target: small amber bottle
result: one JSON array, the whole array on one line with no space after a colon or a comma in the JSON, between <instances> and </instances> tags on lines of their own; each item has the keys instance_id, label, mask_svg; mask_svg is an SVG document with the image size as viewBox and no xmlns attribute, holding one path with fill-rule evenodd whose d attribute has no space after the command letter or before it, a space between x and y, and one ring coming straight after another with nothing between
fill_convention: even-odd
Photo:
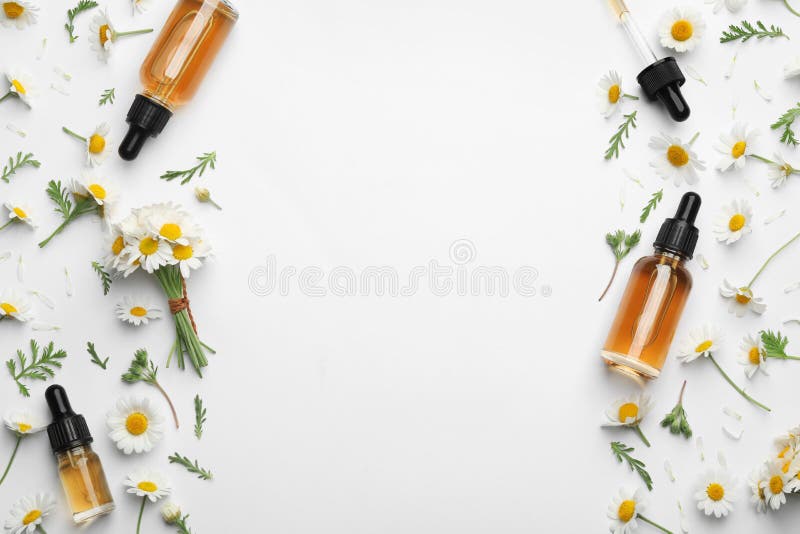
<instances>
[{"instance_id":1,"label":"small amber bottle","mask_svg":"<svg viewBox=\"0 0 800 534\"><path fill-rule=\"evenodd\" d=\"M684 263L692 258L699 233L694 224L701 202L700 196L692 191L682 197L675 217L664 222L654 243L655 254L639 259L635 264L601 355L611 368L639 380L657 378L663 366L692 285L691 275Z\"/></svg>"},{"instance_id":2,"label":"small amber bottle","mask_svg":"<svg viewBox=\"0 0 800 534\"><path fill-rule=\"evenodd\" d=\"M59 475L76 524L86 523L100 516L110 513L115 507L100 459L90 446L93 440L84 417L74 413L64 388L55 384L47 389L45 396L54 420L47 429L52 449L57 459Z\"/></svg>"},{"instance_id":3,"label":"small amber bottle","mask_svg":"<svg viewBox=\"0 0 800 534\"><path fill-rule=\"evenodd\" d=\"M129 130L119 148L119 155L126 160L135 160L148 137L155 137L162 132L175 109L189 101L194 95L239 16L237 11L228 0L179 0L173 10L143 63L140 72L143 89L142 93L136 96L127 116Z\"/></svg>"}]
</instances>

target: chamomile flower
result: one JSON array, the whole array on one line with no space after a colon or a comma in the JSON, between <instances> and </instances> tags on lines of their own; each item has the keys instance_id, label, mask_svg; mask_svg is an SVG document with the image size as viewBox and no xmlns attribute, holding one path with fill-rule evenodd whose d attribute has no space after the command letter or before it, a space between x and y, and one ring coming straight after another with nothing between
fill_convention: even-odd
<instances>
[{"instance_id":1,"label":"chamomile flower","mask_svg":"<svg viewBox=\"0 0 800 534\"><path fill-rule=\"evenodd\" d=\"M104 251L103 263L106 269L116 269L126 261L123 252L125 248L125 243L124 236L118 224L110 224L104 238L103 252Z\"/></svg>"},{"instance_id":2,"label":"chamomile flower","mask_svg":"<svg viewBox=\"0 0 800 534\"><path fill-rule=\"evenodd\" d=\"M79 179L73 181L73 193L77 195L88 196L94 199L98 206L106 206L115 202L118 197L119 191L116 183L104 176L100 176L88 171L84 171Z\"/></svg>"},{"instance_id":3,"label":"chamomile flower","mask_svg":"<svg viewBox=\"0 0 800 534\"><path fill-rule=\"evenodd\" d=\"M616 400L606 409L604 426L613 427L629 427L635 430L644 443L648 446L650 446L649 442L641 430L640 424L643 419L650 411L652 407L652 402L650 397L644 393L635 394Z\"/></svg>"},{"instance_id":4,"label":"chamomile flower","mask_svg":"<svg viewBox=\"0 0 800 534\"><path fill-rule=\"evenodd\" d=\"M15 319L21 322L27 322L33 318L30 314L31 308L31 303L27 296L9 289L3 292L0 296L0 321L7 319Z\"/></svg>"},{"instance_id":5,"label":"chamomile flower","mask_svg":"<svg viewBox=\"0 0 800 534\"><path fill-rule=\"evenodd\" d=\"M27 72L17 69L11 69L6 73L6 77L9 84L8 92L4 96L0 97L0 102L12 96L15 96L31 109L35 101L39 94L39 90L37 85L32 76Z\"/></svg>"},{"instance_id":6,"label":"chamomile flower","mask_svg":"<svg viewBox=\"0 0 800 534\"><path fill-rule=\"evenodd\" d=\"M748 309L757 314L763 314L766 310L767 306L761 297L755 297L753 292L748 286L737 287L732 284L725 278L720 287L720 293L723 298L730 299L728 311L731 313L735 313L737 317L743 317Z\"/></svg>"},{"instance_id":7,"label":"chamomile flower","mask_svg":"<svg viewBox=\"0 0 800 534\"><path fill-rule=\"evenodd\" d=\"M126 269L126 276L135 270L139 266L143 268L147 273L152 273L161 267L171 263L172 259L172 249L169 243L149 234L138 237L131 237L130 242L123 252L128 259L128 269Z\"/></svg>"},{"instance_id":8,"label":"chamomile flower","mask_svg":"<svg viewBox=\"0 0 800 534\"><path fill-rule=\"evenodd\" d=\"M650 164L658 175L666 180L672 180L677 187L684 181L691 186L698 181L698 171L705 170L705 165L691 148L691 143L685 144L678 138L662 133L660 137L652 137L649 146L659 152L659 156L654 160Z\"/></svg>"},{"instance_id":9,"label":"chamomile flower","mask_svg":"<svg viewBox=\"0 0 800 534\"><path fill-rule=\"evenodd\" d=\"M5 530L10 534L32 534L38 531L44 532L41 528L42 521L52 512L55 507L55 500L53 496L48 493L41 492L34 495L24 497L15 503L10 510L10 516L5 523Z\"/></svg>"},{"instance_id":10,"label":"chamomile flower","mask_svg":"<svg viewBox=\"0 0 800 534\"><path fill-rule=\"evenodd\" d=\"M147 218L148 228L152 234L156 235L161 239L182 245L188 245L190 239L199 235L199 230L188 214L177 206L171 203L153 205L153 210Z\"/></svg>"},{"instance_id":11,"label":"chamomile flower","mask_svg":"<svg viewBox=\"0 0 800 534\"><path fill-rule=\"evenodd\" d=\"M717 518L725 516L734 508L732 504L735 486L733 478L723 469L710 469L699 479L694 497L697 502L698 509L703 511L707 516L712 514Z\"/></svg>"},{"instance_id":12,"label":"chamomile flower","mask_svg":"<svg viewBox=\"0 0 800 534\"><path fill-rule=\"evenodd\" d=\"M204 241L196 239L185 245L177 244L172 245L172 256L171 263L178 265L182 276L187 279L190 278L191 270L195 270L201 267L202 263L201 259L207 257L210 253L210 246Z\"/></svg>"},{"instance_id":13,"label":"chamomile flower","mask_svg":"<svg viewBox=\"0 0 800 534\"><path fill-rule=\"evenodd\" d=\"M737 241L744 235L751 233L752 229L752 225L753 211L749 202L745 199L733 200L730 204L723 205L722 209L715 220L713 225L712 230L717 241L726 244L731 244Z\"/></svg>"},{"instance_id":14,"label":"chamomile flower","mask_svg":"<svg viewBox=\"0 0 800 534\"><path fill-rule=\"evenodd\" d=\"M116 306L117 317L122 321L132 324L136 326L145 325L151 320L162 318L162 311L159 307L152 305L149 301L137 296L125 296Z\"/></svg>"},{"instance_id":15,"label":"chamomile flower","mask_svg":"<svg viewBox=\"0 0 800 534\"><path fill-rule=\"evenodd\" d=\"M682 340L678 346L678 359L684 363L690 363L702 356L705 357L711 356L719 347L722 340L722 336L719 329L714 325L706 324L699 328L690 331L687 337Z\"/></svg>"},{"instance_id":16,"label":"chamomile flower","mask_svg":"<svg viewBox=\"0 0 800 534\"><path fill-rule=\"evenodd\" d=\"M100 12L94 16L90 25L90 34L89 39L92 50L96 52L98 59L102 61L107 62L111 54L114 45L119 37L153 32L153 29L147 29L122 32L117 31L112 23L107 10Z\"/></svg>"},{"instance_id":17,"label":"chamomile flower","mask_svg":"<svg viewBox=\"0 0 800 534\"><path fill-rule=\"evenodd\" d=\"M91 135L85 137L65 127L61 127L64 132L80 141L85 145L86 151L86 161L88 166L97 167L103 163L111 150L110 146L111 144L109 138L110 126L104 122L97 126Z\"/></svg>"},{"instance_id":18,"label":"chamomile flower","mask_svg":"<svg viewBox=\"0 0 800 534\"><path fill-rule=\"evenodd\" d=\"M762 465L752 471L748 479L748 486L750 490L750 502L756 505L757 511L760 513L766 513L768 507L766 498L765 489L767 483L766 466Z\"/></svg>"},{"instance_id":19,"label":"chamomile flower","mask_svg":"<svg viewBox=\"0 0 800 534\"><path fill-rule=\"evenodd\" d=\"M0 12L0 22L4 26L9 27L13 25L19 30L25 29L28 26L36 24L38 17L38 12L39 8L32 2L28 0L13 0L15 1L0 0L0 4L2 7L2 12Z\"/></svg>"},{"instance_id":20,"label":"chamomile flower","mask_svg":"<svg viewBox=\"0 0 800 534\"><path fill-rule=\"evenodd\" d=\"M706 4L714 4L713 12L717 13L724 7L728 9L731 13L735 13L739 11L747 4L747 0L706 0Z\"/></svg>"},{"instance_id":21,"label":"chamomile flower","mask_svg":"<svg viewBox=\"0 0 800 534\"><path fill-rule=\"evenodd\" d=\"M744 124L741 123L734 125L730 133L721 135L715 149L723 155L716 167L721 173L731 169L741 169L745 167L747 160L747 156L752 155L752 150L753 142L758 135L758 131L748 131L748 127Z\"/></svg>"},{"instance_id":22,"label":"chamomile flower","mask_svg":"<svg viewBox=\"0 0 800 534\"><path fill-rule=\"evenodd\" d=\"M6 201L4 204L9 213L8 214L8 220L5 224L0 224L0 230L13 223L18 222L22 222L35 229L37 226L31 216L31 208L26 204L13 201Z\"/></svg>"},{"instance_id":23,"label":"chamomile flower","mask_svg":"<svg viewBox=\"0 0 800 534\"><path fill-rule=\"evenodd\" d=\"M46 426L45 422L31 413L24 411L13 411L6 414L4 421L6 428L13 432L19 437L25 436L37 433L43 430Z\"/></svg>"},{"instance_id":24,"label":"chamomile flower","mask_svg":"<svg viewBox=\"0 0 800 534\"><path fill-rule=\"evenodd\" d=\"M748 378L752 378L755 373L760 370L764 375L768 374L766 368L766 361L760 337L748 334L742 340L739 347L739 355L738 362L743 365L745 374Z\"/></svg>"},{"instance_id":25,"label":"chamomile flower","mask_svg":"<svg viewBox=\"0 0 800 534\"><path fill-rule=\"evenodd\" d=\"M165 419L155 408L147 398L140 399L131 398L118 400L116 407L107 415L107 425L109 429L109 436L120 450L125 454L149 452L163 437Z\"/></svg>"},{"instance_id":26,"label":"chamomile flower","mask_svg":"<svg viewBox=\"0 0 800 534\"><path fill-rule=\"evenodd\" d=\"M784 456L787 451L796 450L800 444L800 424L790 429L785 433L775 439L775 444L778 449L778 457L780 458Z\"/></svg>"},{"instance_id":27,"label":"chamomile flower","mask_svg":"<svg viewBox=\"0 0 800 534\"><path fill-rule=\"evenodd\" d=\"M784 66L784 78L788 79L800 76L800 56L795 56L791 61Z\"/></svg>"},{"instance_id":28,"label":"chamomile flower","mask_svg":"<svg viewBox=\"0 0 800 534\"><path fill-rule=\"evenodd\" d=\"M644 492L638 488L632 491L629 489L621 488L618 493L612 500L607 510L607 515L610 521L610 532L613 534L629 534L635 531L638 527L637 519L650 524L667 533L668 531L651 520L642 515L646 508L646 502L644 498Z\"/></svg>"},{"instance_id":29,"label":"chamomile flower","mask_svg":"<svg viewBox=\"0 0 800 534\"><path fill-rule=\"evenodd\" d=\"M800 173L800 170L795 169L791 164L789 164L781 154L776 153L773 156L774 160L766 160L768 164L768 176L770 180L772 188L777 188L783 185L788 179L792 175Z\"/></svg>"},{"instance_id":30,"label":"chamomile flower","mask_svg":"<svg viewBox=\"0 0 800 534\"><path fill-rule=\"evenodd\" d=\"M624 93L622 86L622 80L618 73L612 70L601 78L597 86L597 99L600 112L607 118L616 113L625 98L638 100L638 97Z\"/></svg>"},{"instance_id":31,"label":"chamomile flower","mask_svg":"<svg viewBox=\"0 0 800 534\"><path fill-rule=\"evenodd\" d=\"M127 493L148 499L152 503L170 495L172 489L168 480L164 475L157 471L152 471L140 470L132 473L126 479L125 484L128 488Z\"/></svg>"},{"instance_id":32,"label":"chamomile flower","mask_svg":"<svg viewBox=\"0 0 800 534\"><path fill-rule=\"evenodd\" d=\"M661 45L679 52L687 52L695 48L705 32L706 26L701 14L695 9L688 7L676 7L669 10L663 15L659 24L659 34Z\"/></svg>"},{"instance_id":33,"label":"chamomile flower","mask_svg":"<svg viewBox=\"0 0 800 534\"><path fill-rule=\"evenodd\" d=\"M764 471L764 479L765 483L763 488L766 504L773 510L778 510L782 505L786 503L786 494L790 492L787 486L792 477L788 472L784 472L784 464L786 463L781 460L771 460L767 462Z\"/></svg>"}]
</instances>

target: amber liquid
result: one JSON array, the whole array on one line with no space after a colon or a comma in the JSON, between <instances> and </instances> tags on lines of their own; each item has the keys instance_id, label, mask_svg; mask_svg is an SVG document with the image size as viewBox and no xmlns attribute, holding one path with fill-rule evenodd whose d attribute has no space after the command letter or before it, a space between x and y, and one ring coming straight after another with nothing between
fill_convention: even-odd
<instances>
[{"instance_id":1,"label":"amber liquid","mask_svg":"<svg viewBox=\"0 0 800 534\"><path fill-rule=\"evenodd\" d=\"M160 34L142 65L140 73L144 89L143 94L161 103L171 110L186 103L193 97L222 45L230 32L238 17L236 10L225 0L180 0L173 10Z\"/></svg>"},{"instance_id":2,"label":"amber liquid","mask_svg":"<svg viewBox=\"0 0 800 534\"><path fill-rule=\"evenodd\" d=\"M692 285L692 279L681 258L670 254L657 254L642 258L635 264L618 310L601 354L610 367L635 378L656 378L662 369Z\"/></svg>"},{"instance_id":3,"label":"amber liquid","mask_svg":"<svg viewBox=\"0 0 800 534\"><path fill-rule=\"evenodd\" d=\"M82 523L111 512L114 508L113 499L99 458L88 445L75 447L57 455L59 476L76 523Z\"/></svg>"}]
</instances>

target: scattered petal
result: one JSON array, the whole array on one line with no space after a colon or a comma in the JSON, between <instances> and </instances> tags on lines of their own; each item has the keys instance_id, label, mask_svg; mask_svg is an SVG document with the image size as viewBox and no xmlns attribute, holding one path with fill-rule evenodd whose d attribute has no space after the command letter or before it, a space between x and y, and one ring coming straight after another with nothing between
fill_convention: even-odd
<instances>
[{"instance_id":1,"label":"scattered petal","mask_svg":"<svg viewBox=\"0 0 800 534\"><path fill-rule=\"evenodd\" d=\"M32 322L31 328L35 331L41 331L45 332L50 331L60 331L61 327L60 326L47 323L39 322Z\"/></svg>"},{"instance_id":2,"label":"scattered petal","mask_svg":"<svg viewBox=\"0 0 800 534\"><path fill-rule=\"evenodd\" d=\"M51 89L65 96L70 96L70 94L66 88L62 85L61 84L51 83Z\"/></svg>"},{"instance_id":3,"label":"scattered petal","mask_svg":"<svg viewBox=\"0 0 800 534\"><path fill-rule=\"evenodd\" d=\"M689 76L693 79L706 86L709 85L708 84L699 72L694 69L691 65L684 65L684 69Z\"/></svg>"},{"instance_id":4,"label":"scattered petal","mask_svg":"<svg viewBox=\"0 0 800 534\"><path fill-rule=\"evenodd\" d=\"M27 137L27 133L14 124L13 123L9 123L6 125L6 129L22 138L23 138Z\"/></svg>"},{"instance_id":5,"label":"scattered petal","mask_svg":"<svg viewBox=\"0 0 800 534\"><path fill-rule=\"evenodd\" d=\"M69 297L73 296L74 292L73 284L69 270L66 266L64 269L65 281L65 287L66 295Z\"/></svg>"},{"instance_id":6,"label":"scattered petal","mask_svg":"<svg viewBox=\"0 0 800 534\"><path fill-rule=\"evenodd\" d=\"M768 91L762 87L760 85L755 79L754 81L754 87L757 93L761 98L767 102L771 102L773 98L772 94Z\"/></svg>"},{"instance_id":7,"label":"scattered petal","mask_svg":"<svg viewBox=\"0 0 800 534\"><path fill-rule=\"evenodd\" d=\"M730 63L729 64L728 68L724 74L725 79L730 79L733 75L737 60L738 54L738 53L733 56L733 57Z\"/></svg>"},{"instance_id":8,"label":"scattered petal","mask_svg":"<svg viewBox=\"0 0 800 534\"><path fill-rule=\"evenodd\" d=\"M789 285L784 288L784 293L790 293L799 289L800 289L800 280Z\"/></svg>"},{"instance_id":9,"label":"scattered petal","mask_svg":"<svg viewBox=\"0 0 800 534\"><path fill-rule=\"evenodd\" d=\"M718 461L720 466L725 469L727 469L727 460L722 450L719 450L717 454Z\"/></svg>"},{"instance_id":10,"label":"scattered petal","mask_svg":"<svg viewBox=\"0 0 800 534\"><path fill-rule=\"evenodd\" d=\"M699 436L698 436L696 440L696 446L699 453L700 458L701 462L705 461L704 445L703 438Z\"/></svg>"},{"instance_id":11,"label":"scattered petal","mask_svg":"<svg viewBox=\"0 0 800 534\"><path fill-rule=\"evenodd\" d=\"M57 74L62 77L65 81L71 81L72 79L72 75L65 71L59 66L54 66L53 70Z\"/></svg>"},{"instance_id":12,"label":"scattered petal","mask_svg":"<svg viewBox=\"0 0 800 534\"><path fill-rule=\"evenodd\" d=\"M734 418L738 421L742 421L742 415L737 412L731 408L727 406L723 408L723 412L730 417Z\"/></svg>"},{"instance_id":13,"label":"scattered petal","mask_svg":"<svg viewBox=\"0 0 800 534\"><path fill-rule=\"evenodd\" d=\"M52 310L55 309L54 301L47 295L37 290L29 290L29 293L34 296L43 304Z\"/></svg>"},{"instance_id":14,"label":"scattered petal","mask_svg":"<svg viewBox=\"0 0 800 534\"><path fill-rule=\"evenodd\" d=\"M664 464L664 469L668 476L671 482L675 482L676 480L671 464L668 459L665 459Z\"/></svg>"},{"instance_id":15,"label":"scattered petal","mask_svg":"<svg viewBox=\"0 0 800 534\"><path fill-rule=\"evenodd\" d=\"M783 209L778 212L766 218L764 222L765 225L768 225L774 222L785 215L787 209Z\"/></svg>"},{"instance_id":16,"label":"scattered petal","mask_svg":"<svg viewBox=\"0 0 800 534\"><path fill-rule=\"evenodd\" d=\"M699 253L694 256L703 270L707 270L710 266L710 265L707 259L704 254L700 253Z\"/></svg>"},{"instance_id":17,"label":"scattered petal","mask_svg":"<svg viewBox=\"0 0 800 534\"><path fill-rule=\"evenodd\" d=\"M20 283L24 283L25 265L22 253L18 256L17 269L17 278Z\"/></svg>"},{"instance_id":18,"label":"scattered petal","mask_svg":"<svg viewBox=\"0 0 800 534\"><path fill-rule=\"evenodd\" d=\"M735 440L740 440L743 434L743 429L739 428L732 428L728 425L723 425L722 428L725 434L731 438Z\"/></svg>"}]
</instances>

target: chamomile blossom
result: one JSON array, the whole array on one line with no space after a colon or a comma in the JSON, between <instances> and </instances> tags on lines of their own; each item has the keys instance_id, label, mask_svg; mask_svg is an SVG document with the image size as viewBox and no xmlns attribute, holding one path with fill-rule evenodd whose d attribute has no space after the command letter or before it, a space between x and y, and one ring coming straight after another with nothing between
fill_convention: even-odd
<instances>
[{"instance_id":1,"label":"chamomile blossom","mask_svg":"<svg viewBox=\"0 0 800 534\"><path fill-rule=\"evenodd\" d=\"M785 80L799 76L800 76L800 56L794 56L791 61L786 64L783 71Z\"/></svg>"},{"instance_id":2,"label":"chamomile blossom","mask_svg":"<svg viewBox=\"0 0 800 534\"><path fill-rule=\"evenodd\" d=\"M796 169L790 164L785 159L781 154L775 153L772 160L768 160L764 158L758 158L764 160L768 165L768 175L773 189L780 187L787 181L789 177L795 174L800 174L800 170Z\"/></svg>"},{"instance_id":3,"label":"chamomile blossom","mask_svg":"<svg viewBox=\"0 0 800 534\"><path fill-rule=\"evenodd\" d=\"M36 532L44 532L41 526L45 518L54 510L56 503L54 498L50 493L41 492L34 495L27 496L22 498L13 505L10 511L10 516L5 523L5 530L10 534L32 534Z\"/></svg>"},{"instance_id":4,"label":"chamomile blossom","mask_svg":"<svg viewBox=\"0 0 800 534\"><path fill-rule=\"evenodd\" d=\"M764 375L768 374L766 368L766 360L760 337L750 334L746 334L739 345L739 355L738 362L743 365L745 374L748 378L752 378L755 373L760 370Z\"/></svg>"},{"instance_id":5,"label":"chamomile blossom","mask_svg":"<svg viewBox=\"0 0 800 534\"><path fill-rule=\"evenodd\" d=\"M85 171L81 174L81 178L73 181L73 190L74 194L92 198L98 206L106 206L113 203L117 200L119 193L118 184L105 176L101 176L89 171Z\"/></svg>"},{"instance_id":6,"label":"chamomile blossom","mask_svg":"<svg viewBox=\"0 0 800 534\"><path fill-rule=\"evenodd\" d=\"M14 96L20 99L28 108L32 108L35 101L39 94L39 89L33 77L28 73L19 69L11 69L5 74L9 85L7 92L0 99L1 102L10 97Z\"/></svg>"},{"instance_id":7,"label":"chamomile blossom","mask_svg":"<svg viewBox=\"0 0 800 534\"><path fill-rule=\"evenodd\" d=\"M0 22L5 27L15 26L19 31L31 25L36 24L38 17L38 6L29 0L16 0L12 1L4 0L0 0L0 4L2 7L2 12L0 12Z\"/></svg>"},{"instance_id":8,"label":"chamomile blossom","mask_svg":"<svg viewBox=\"0 0 800 534\"><path fill-rule=\"evenodd\" d=\"M194 239L185 245L177 244L172 245L172 256L171 263L178 265L182 276L187 279L190 277L191 271L199 268L203 265L201 259L207 257L210 253L211 249L207 242L198 239Z\"/></svg>"},{"instance_id":9,"label":"chamomile blossom","mask_svg":"<svg viewBox=\"0 0 800 534\"><path fill-rule=\"evenodd\" d=\"M161 239L182 245L188 245L190 239L199 236L199 230L189 215L177 206L171 203L155 204L151 212L147 219L148 228L152 234L156 235Z\"/></svg>"},{"instance_id":10,"label":"chamomile blossom","mask_svg":"<svg viewBox=\"0 0 800 534\"><path fill-rule=\"evenodd\" d=\"M800 446L800 424L790 429L785 433L779 436L775 440L775 444L778 449L778 458L785 456L786 451L795 450Z\"/></svg>"},{"instance_id":11,"label":"chamomile blossom","mask_svg":"<svg viewBox=\"0 0 800 534\"><path fill-rule=\"evenodd\" d=\"M607 511L607 516L610 521L610 527L609 529L612 534L630 534L635 531L639 525L638 520L651 525L663 532L669 532L668 530L642 515L646 508L646 502L644 496L644 492L639 488L632 490L625 488L621 488L616 496L613 497Z\"/></svg>"},{"instance_id":12,"label":"chamomile blossom","mask_svg":"<svg viewBox=\"0 0 800 534\"><path fill-rule=\"evenodd\" d=\"M126 276L132 272L138 267L143 268L147 273L152 273L163 266L171 263L172 259L172 250L169 243L150 234L146 234L140 237L132 237L129 243L123 252L128 259L127 264Z\"/></svg>"},{"instance_id":13,"label":"chamomile blossom","mask_svg":"<svg viewBox=\"0 0 800 534\"><path fill-rule=\"evenodd\" d=\"M106 269L116 269L126 261L123 252L125 248L125 243L124 236L118 224L110 224L104 238L103 253L104 251L103 262Z\"/></svg>"},{"instance_id":14,"label":"chamomile blossom","mask_svg":"<svg viewBox=\"0 0 800 534\"><path fill-rule=\"evenodd\" d=\"M90 32L89 40L92 50L96 52L98 59L102 61L107 62L111 54L114 45L119 37L149 33L153 31L152 29L146 29L122 32L117 31L112 23L107 10L97 13L93 18L89 28Z\"/></svg>"},{"instance_id":15,"label":"chamomile blossom","mask_svg":"<svg viewBox=\"0 0 800 534\"><path fill-rule=\"evenodd\" d=\"M4 423L7 429L14 433L16 440L16 444L7 463L5 468L0 476L0 486L4 482L10 471L18 449L22 440L27 437L43 430L46 426L44 422L36 416L28 412L22 411L13 411L6 414L4 418Z\"/></svg>"},{"instance_id":16,"label":"chamomile blossom","mask_svg":"<svg viewBox=\"0 0 800 534\"><path fill-rule=\"evenodd\" d=\"M758 135L758 131L748 131L747 125L739 123L733 126L730 133L721 135L715 149L723 155L716 167L721 173L733 169L741 169L745 167L747 160L747 156L752 155L752 150L753 142Z\"/></svg>"},{"instance_id":17,"label":"chamomile blossom","mask_svg":"<svg viewBox=\"0 0 800 534\"><path fill-rule=\"evenodd\" d=\"M732 284L725 278L720 287L720 293L722 297L730 300L728 311L735 314L738 317L743 317L748 310L750 310L757 314L763 314L766 310L767 306L761 297L755 297L751 288L747 286L737 287Z\"/></svg>"},{"instance_id":18,"label":"chamomile blossom","mask_svg":"<svg viewBox=\"0 0 800 534\"><path fill-rule=\"evenodd\" d=\"M6 289L0 296L0 321L7 319L15 319L21 322L26 322L32 319L31 313L31 303L29 298L25 295L10 289Z\"/></svg>"},{"instance_id":19,"label":"chamomile blossom","mask_svg":"<svg viewBox=\"0 0 800 534\"><path fill-rule=\"evenodd\" d=\"M786 503L786 494L790 492L787 486L790 481L797 474L792 474L784 470L785 461L780 460L771 460L766 463L764 474L765 483L763 488L766 504L773 510L778 510L782 505Z\"/></svg>"},{"instance_id":20,"label":"chamomile blossom","mask_svg":"<svg viewBox=\"0 0 800 534\"><path fill-rule=\"evenodd\" d=\"M706 25L701 14L692 7L675 7L666 12L661 18L658 29L661 45L679 52L687 52L695 48L705 33Z\"/></svg>"},{"instance_id":21,"label":"chamomile blossom","mask_svg":"<svg viewBox=\"0 0 800 534\"><path fill-rule=\"evenodd\" d=\"M128 488L127 493L148 499L152 503L170 495L172 489L170 483L166 477L158 471L146 470L139 470L130 474L126 479L125 484Z\"/></svg>"},{"instance_id":22,"label":"chamomile blossom","mask_svg":"<svg viewBox=\"0 0 800 534\"><path fill-rule=\"evenodd\" d=\"M149 452L163 437L165 420L159 411L153 406L148 398L138 399L132 397L119 400L114 408L107 416L107 425L109 429L109 436L120 450L125 454Z\"/></svg>"},{"instance_id":23,"label":"chamomile blossom","mask_svg":"<svg viewBox=\"0 0 800 534\"><path fill-rule=\"evenodd\" d=\"M652 401L650 397L643 393L629 395L615 401L606 409L604 426L613 427L629 427L635 430L644 443L649 447L649 442L641 430L640 424L645 416L649 413L652 408Z\"/></svg>"},{"instance_id":24,"label":"chamomile blossom","mask_svg":"<svg viewBox=\"0 0 800 534\"><path fill-rule=\"evenodd\" d=\"M151 320L162 318L162 310L158 307L152 304L147 300L137 296L124 296L122 300L116 306L116 310L117 316L121 321L129 323L135 326L146 325Z\"/></svg>"},{"instance_id":25,"label":"chamomile blossom","mask_svg":"<svg viewBox=\"0 0 800 534\"><path fill-rule=\"evenodd\" d=\"M737 241L744 235L751 233L752 227L753 210L749 202L745 199L737 199L728 204L724 205L715 220L712 229L714 235L717 241L726 244L731 244Z\"/></svg>"},{"instance_id":26,"label":"chamomile blossom","mask_svg":"<svg viewBox=\"0 0 800 534\"><path fill-rule=\"evenodd\" d=\"M638 100L638 97L624 93L622 86L622 80L620 76L617 72L612 70L607 74L602 77L598 83L596 91L599 111L607 118L615 114L620 107L625 98Z\"/></svg>"},{"instance_id":27,"label":"chamomile blossom","mask_svg":"<svg viewBox=\"0 0 800 534\"><path fill-rule=\"evenodd\" d=\"M705 170L705 165L691 148L691 143L683 143L679 138L670 136L662 133L660 137L651 137L649 147L659 152L659 156L654 160L650 164L658 175L665 180L671 180L678 187L684 180L690 186L698 181L698 171Z\"/></svg>"},{"instance_id":28,"label":"chamomile blossom","mask_svg":"<svg viewBox=\"0 0 800 534\"><path fill-rule=\"evenodd\" d=\"M768 506L766 498L765 489L767 482L766 466L762 465L751 472L748 478L748 486L750 490L750 502L756 505L757 512L762 513L766 513Z\"/></svg>"},{"instance_id":29,"label":"chamomile blossom","mask_svg":"<svg viewBox=\"0 0 800 534\"><path fill-rule=\"evenodd\" d=\"M88 166L97 167L103 163L111 150L111 144L109 139L110 127L107 123L103 122L96 127L91 135L87 137L81 135L65 127L61 128L64 132L82 142L86 149L86 162Z\"/></svg>"},{"instance_id":30,"label":"chamomile blossom","mask_svg":"<svg viewBox=\"0 0 800 534\"><path fill-rule=\"evenodd\" d=\"M714 325L706 324L701 327L690 331L687 336L678 344L677 353L678 359L684 363L690 363L702 356L705 357L711 356L719 347L722 340L722 336L719 329Z\"/></svg>"},{"instance_id":31,"label":"chamomile blossom","mask_svg":"<svg viewBox=\"0 0 800 534\"><path fill-rule=\"evenodd\" d=\"M16 222L22 222L35 229L37 226L31 216L31 209L27 204L14 201L7 201L3 203L8 212L8 221L5 223L0 223L0 231L7 226Z\"/></svg>"},{"instance_id":32,"label":"chamomile blossom","mask_svg":"<svg viewBox=\"0 0 800 534\"><path fill-rule=\"evenodd\" d=\"M703 474L698 482L694 497L697 502L698 509L703 511L707 516L713 515L717 518L726 516L733 508L732 504L735 486L735 482L725 469L710 469Z\"/></svg>"},{"instance_id":33,"label":"chamomile blossom","mask_svg":"<svg viewBox=\"0 0 800 534\"><path fill-rule=\"evenodd\" d=\"M729 12L734 13L738 12L747 4L747 0L706 0L706 4L713 4L713 12L717 13L722 10L723 7L727 8Z\"/></svg>"}]
</instances>

